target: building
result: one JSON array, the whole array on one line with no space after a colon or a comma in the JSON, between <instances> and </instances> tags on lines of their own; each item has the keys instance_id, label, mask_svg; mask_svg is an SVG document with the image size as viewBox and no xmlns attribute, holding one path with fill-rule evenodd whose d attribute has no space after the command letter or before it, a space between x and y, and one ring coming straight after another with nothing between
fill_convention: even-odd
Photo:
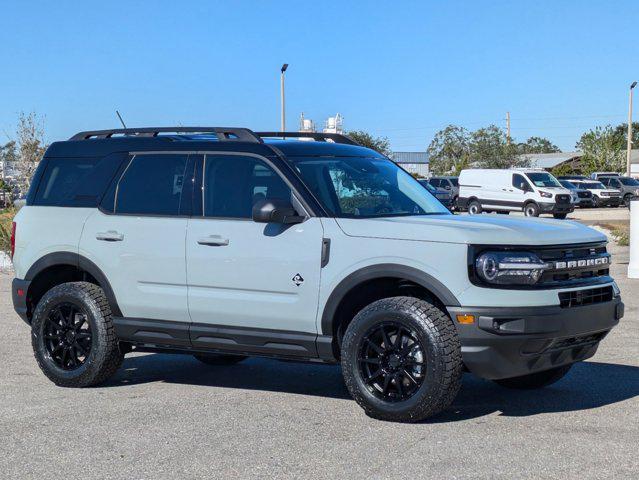
<instances>
[{"instance_id":1,"label":"building","mask_svg":"<svg viewBox=\"0 0 639 480\"><path fill-rule=\"evenodd\" d=\"M582 152L575 151L573 152L564 152L544 154L525 154L520 156L529 160L531 168L541 168L550 171L559 166L567 165L574 174L582 174L582 166L581 164ZM631 152L631 176L639 179L639 149L633 149ZM622 157L626 158L626 152L624 149Z\"/></svg>"},{"instance_id":2,"label":"building","mask_svg":"<svg viewBox=\"0 0 639 480\"><path fill-rule=\"evenodd\" d=\"M390 158L404 169L413 174L422 177L429 177L429 161L427 152L393 152Z\"/></svg>"}]
</instances>

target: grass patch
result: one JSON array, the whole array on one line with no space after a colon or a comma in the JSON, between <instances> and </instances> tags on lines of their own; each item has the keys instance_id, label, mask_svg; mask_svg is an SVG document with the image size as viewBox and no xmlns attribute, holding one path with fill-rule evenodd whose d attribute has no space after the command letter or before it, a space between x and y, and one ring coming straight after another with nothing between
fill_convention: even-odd
<instances>
[{"instance_id":1,"label":"grass patch","mask_svg":"<svg viewBox=\"0 0 639 480\"><path fill-rule=\"evenodd\" d=\"M602 223L597 225L610 231L616 242L621 246L629 246L629 223L610 224Z\"/></svg>"},{"instance_id":2,"label":"grass patch","mask_svg":"<svg viewBox=\"0 0 639 480\"><path fill-rule=\"evenodd\" d=\"M11 237L12 221L18 211L14 208L9 208L0 210L0 251L10 254L11 250Z\"/></svg>"}]
</instances>

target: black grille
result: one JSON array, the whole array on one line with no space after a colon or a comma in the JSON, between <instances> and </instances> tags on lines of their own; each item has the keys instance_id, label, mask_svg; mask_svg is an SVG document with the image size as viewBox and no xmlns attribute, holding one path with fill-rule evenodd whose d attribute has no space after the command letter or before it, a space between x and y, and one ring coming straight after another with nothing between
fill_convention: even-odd
<instances>
[{"instance_id":1,"label":"black grille","mask_svg":"<svg viewBox=\"0 0 639 480\"><path fill-rule=\"evenodd\" d=\"M571 198L570 195L561 194L557 194L555 198L556 203L564 204L566 203L570 203Z\"/></svg>"},{"instance_id":2,"label":"black grille","mask_svg":"<svg viewBox=\"0 0 639 480\"><path fill-rule=\"evenodd\" d=\"M613 300L613 291L612 286L607 286L605 287L596 288L585 290L581 290L559 293L560 306L563 308L567 308L590 305L607 302Z\"/></svg>"},{"instance_id":3,"label":"black grille","mask_svg":"<svg viewBox=\"0 0 639 480\"><path fill-rule=\"evenodd\" d=\"M592 193L589 191L579 191L581 192L577 192L579 198L592 198Z\"/></svg>"},{"instance_id":4,"label":"black grille","mask_svg":"<svg viewBox=\"0 0 639 480\"><path fill-rule=\"evenodd\" d=\"M597 281L601 277L605 277L609 276L609 264L602 264L583 267L561 269L546 271L542 276L538 284L561 287L570 285ZM607 251L604 243L601 244L543 248L532 250L538 255L542 261L551 263L558 262L566 262L576 260L590 259L605 255Z\"/></svg>"}]
</instances>

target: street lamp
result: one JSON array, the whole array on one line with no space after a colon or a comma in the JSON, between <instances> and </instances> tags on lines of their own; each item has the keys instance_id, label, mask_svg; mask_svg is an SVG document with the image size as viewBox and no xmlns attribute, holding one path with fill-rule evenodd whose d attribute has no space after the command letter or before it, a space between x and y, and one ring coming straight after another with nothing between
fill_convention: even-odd
<instances>
[{"instance_id":1,"label":"street lamp","mask_svg":"<svg viewBox=\"0 0 639 480\"><path fill-rule=\"evenodd\" d=\"M632 114L633 94L633 90L637 84L637 81L635 81L630 85L629 96L629 110L628 117L627 140L627 156L626 175L630 177L631 171L631 161L632 139Z\"/></svg>"},{"instance_id":2,"label":"street lamp","mask_svg":"<svg viewBox=\"0 0 639 480\"><path fill-rule=\"evenodd\" d=\"M285 133L285 73L289 65L285 63L281 68L281 131Z\"/></svg>"}]
</instances>

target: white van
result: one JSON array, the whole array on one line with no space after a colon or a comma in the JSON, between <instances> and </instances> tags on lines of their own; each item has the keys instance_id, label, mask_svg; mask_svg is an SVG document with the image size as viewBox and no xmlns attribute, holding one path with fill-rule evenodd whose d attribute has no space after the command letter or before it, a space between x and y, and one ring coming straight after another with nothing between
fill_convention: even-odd
<instances>
[{"instance_id":1,"label":"white van","mask_svg":"<svg viewBox=\"0 0 639 480\"><path fill-rule=\"evenodd\" d=\"M543 213L548 213L559 219L565 218L574 208L571 192L563 187L553 175L543 170L527 169L470 169L462 171L459 177L460 193L459 191L458 205L461 210L467 210L471 214L477 214L483 211L488 212L508 213L512 211L523 211L526 216L536 217Z\"/></svg>"}]
</instances>

